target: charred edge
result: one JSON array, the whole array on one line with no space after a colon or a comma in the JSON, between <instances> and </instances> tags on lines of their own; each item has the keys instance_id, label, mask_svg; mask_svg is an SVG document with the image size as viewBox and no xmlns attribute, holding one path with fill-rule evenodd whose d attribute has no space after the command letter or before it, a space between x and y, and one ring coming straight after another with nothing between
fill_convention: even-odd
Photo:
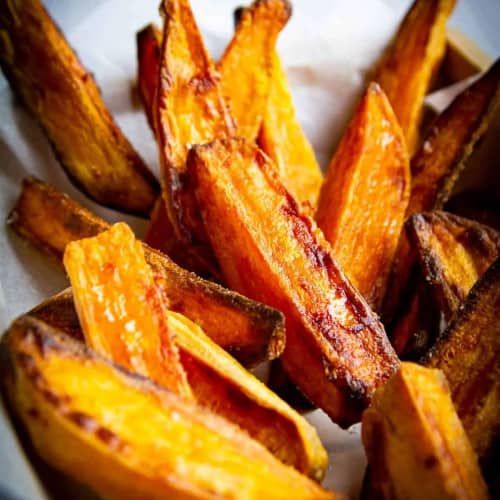
<instances>
[{"instance_id":1,"label":"charred edge","mask_svg":"<svg viewBox=\"0 0 500 500\"><path fill-rule=\"evenodd\" d=\"M460 329L463 324L469 322L475 313L479 305L485 298L488 299L488 295L492 288L500 286L500 258L498 258L475 284L468 294L464 303L446 329L440 336L433 346L425 355L420 358L419 363L423 365L428 365L439 350L445 346L448 341L452 338L455 331Z\"/></svg>"}]
</instances>

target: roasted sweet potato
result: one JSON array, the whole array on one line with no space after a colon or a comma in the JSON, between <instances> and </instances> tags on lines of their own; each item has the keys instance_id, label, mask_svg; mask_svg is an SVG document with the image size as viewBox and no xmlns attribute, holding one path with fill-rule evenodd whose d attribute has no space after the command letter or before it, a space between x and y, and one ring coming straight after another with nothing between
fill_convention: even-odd
<instances>
[{"instance_id":1,"label":"roasted sweet potato","mask_svg":"<svg viewBox=\"0 0 500 500\"><path fill-rule=\"evenodd\" d=\"M407 213L407 217L415 213L442 209L458 176L480 137L485 133L500 99L500 62L497 62L490 70L455 99L442 114L438 116L421 147L415 154L411 161L412 179L412 186ZM384 302L383 315L385 322L389 323L393 318L401 296L412 296L411 290L403 291L411 281L411 275L416 273L416 264L406 237L403 233L391 273L388 289ZM393 342L404 346L404 342L392 335ZM405 332L397 326L395 328L409 338L412 332ZM405 318L406 312L399 310L399 318ZM396 319L396 325L401 319Z\"/></svg>"},{"instance_id":2,"label":"roasted sweet potato","mask_svg":"<svg viewBox=\"0 0 500 500\"><path fill-rule=\"evenodd\" d=\"M210 340L199 327L180 314L168 310L166 315L180 353L180 359L195 397L199 404L237 424L265 446L283 462L316 479L320 479L324 473L327 457L315 430L300 416L224 351ZM49 299L34 309L29 314L60 330L76 339L83 341L83 336L74 305L71 290L69 289Z\"/></svg>"},{"instance_id":3,"label":"roasted sweet potato","mask_svg":"<svg viewBox=\"0 0 500 500\"><path fill-rule=\"evenodd\" d=\"M155 128L160 151L165 205L178 237L183 243L186 251L192 254L199 264L199 268L207 270L213 274L217 274L217 267L210 248L209 241L200 218L195 198L185 173L185 162L190 145L206 143L218 137L224 137L233 133L234 125L221 92L219 83L220 77L205 47L188 0L164 0L160 9L164 17L164 25L154 114Z\"/></svg>"},{"instance_id":4,"label":"roasted sweet potato","mask_svg":"<svg viewBox=\"0 0 500 500\"><path fill-rule=\"evenodd\" d=\"M455 406L473 446L480 458L485 458L492 452L495 439L500 436L500 323L497 318L500 305L500 262L498 258L473 287L462 306L438 341L422 361L428 366L441 369L447 377Z\"/></svg>"},{"instance_id":5,"label":"roasted sweet potato","mask_svg":"<svg viewBox=\"0 0 500 500\"><path fill-rule=\"evenodd\" d=\"M415 0L402 22L394 39L382 57L371 79L379 83L388 97L398 119L406 139L408 150L412 153L417 145L420 121L424 98L434 75L445 53L446 41L446 22L454 7L455 0Z\"/></svg>"},{"instance_id":6,"label":"roasted sweet potato","mask_svg":"<svg viewBox=\"0 0 500 500\"><path fill-rule=\"evenodd\" d=\"M271 71L272 81L265 114L259 134L258 141L260 146L275 162L285 187L301 202L315 209L319 193L323 180L321 170L315 156L313 149L296 118L292 97L285 71L280 60L279 56L276 52L273 58Z\"/></svg>"},{"instance_id":7,"label":"roasted sweet potato","mask_svg":"<svg viewBox=\"0 0 500 500\"><path fill-rule=\"evenodd\" d=\"M404 499L468 499L473 500L490 498L480 472L476 457L462 425L455 411L444 375L438 370L433 370L410 363L402 363L399 371L382 387L375 394L372 406L363 413L362 437L370 468L369 478L371 491L375 498L391 500Z\"/></svg>"},{"instance_id":8,"label":"roasted sweet potato","mask_svg":"<svg viewBox=\"0 0 500 500\"><path fill-rule=\"evenodd\" d=\"M172 310L182 313L199 325L214 341L233 355L241 362L248 366L254 365L266 359L273 359L281 354L285 341L283 316L279 312L211 282L202 279L180 268L164 255L144 245L146 259L151 267L156 278L160 282ZM60 259L67 244L72 241L96 235L110 228L107 223L79 205L67 196L57 191L49 185L31 178L24 181L21 195L9 218L9 224L15 231L38 247Z\"/></svg>"},{"instance_id":9,"label":"roasted sweet potato","mask_svg":"<svg viewBox=\"0 0 500 500\"><path fill-rule=\"evenodd\" d=\"M325 410L333 420L345 426L359 419L360 412L370 400L375 388L386 380L399 364L385 334L383 327L361 296L350 284L331 256L329 246L311 219L302 213L297 203L280 183L274 164L258 147L241 139L230 139L192 148L188 158L188 170L194 181L197 199L215 251L226 281L232 288L280 309L284 312L287 323L287 342L282 359L287 373L309 399Z\"/></svg>"},{"instance_id":10,"label":"roasted sweet potato","mask_svg":"<svg viewBox=\"0 0 500 500\"><path fill-rule=\"evenodd\" d=\"M383 298L393 258L396 251L408 203L411 182L408 154L402 132L389 102L378 84L372 83L365 92L343 137L330 163L319 198L316 221L331 245L334 256L352 283L374 309L378 309Z\"/></svg>"},{"instance_id":11,"label":"roasted sweet potato","mask_svg":"<svg viewBox=\"0 0 500 500\"><path fill-rule=\"evenodd\" d=\"M455 182L479 139L484 135L500 102L500 60L498 60L483 76L460 94L455 99L436 120L429 131L422 146L412 159L411 167L413 179L408 215L419 212L441 209L448 198Z\"/></svg>"},{"instance_id":12,"label":"roasted sweet potato","mask_svg":"<svg viewBox=\"0 0 500 500\"><path fill-rule=\"evenodd\" d=\"M221 74L221 90L230 106L231 114L235 121L238 136L243 137L251 141L256 139L265 112L272 81L273 74L271 69L274 55L277 36L288 20L291 14L291 6L288 0L257 0L241 14L233 37L217 66Z\"/></svg>"},{"instance_id":13,"label":"roasted sweet potato","mask_svg":"<svg viewBox=\"0 0 500 500\"><path fill-rule=\"evenodd\" d=\"M41 321L27 316L17 321L2 340L3 368L7 372L3 377L13 406L26 428L36 449L45 460L94 489L99 494L108 498L218 498L222 497L271 498L330 498L334 496L292 468L282 464L262 446L228 421L169 391L113 365L69 337L62 335Z\"/></svg>"},{"instance_id":14,"label":"roasted sweet potato","mask_svg":"<svg viewBox=\"0 0 500 500\"><path fill-rule=\"evenodd\" d=\"M63 261L72 285L74 299L87 344L97 352L134 372L148 377L160 385L169 389L186 398L191 398L192 394L179 358L177 347L166 316L168 305L166 298L154 278L152 270L145 260L143 247L126 224L119 223L96 236L71 242L66 247Z\"/></svg>"},{"instance_id":15,"label":"roasted sweet potato","mask_svg":"<svg viewBox=\"0 0 500 500\"><path fill-rule=\"evenodd\" d=\"M303 203L306 210L315 208L323 179L320 167L316 160L313 149L296 119L292 96L285 71L277 52L275 52L272 59L271 70L271 83L266 108L258 138L259 145L275 162L285 187L294 195L296 199ZM242 19L245 8L241 7L234 11L235 26Z\"/></svg>"},{"instance_id":16,"label":"roasted sweet potato","mask_svg":"<svg viewBox=\"0 0 500 500\"><path fill-rule=\"evenodd\" d=\"M417 249L420 266L428 286L430 286L444 316L447 321L463 302L472 287L479 278L500 255L500 233L491 228L446 212L435 211L423 214L414 214L410 219L407 228L409 239Z\"/></svg>"},{"instance_id":17,"label":"roasted sweet potato","mask_svg":"<svg viewBox=\"0 0 500 500\"><path fill-rule=\"evenodd\" d=\"M13 91L22 101L28 110L39 123L53 147L55 153L71 180L89 196L101 204L136 215L147 216L152 208L159 189L157 181L115 123L104 103L90 73L81 64L73 51L44 8L39 0L29 0L18 2L2 0L0 4L0 31L2 40L0 54L0 63Z\"/></svg>"},{"instance_id":18,"label":"roasted sweet potato","mask_svg":"<svg viewBox=\"0 0 500 500\"><path fill-rule=\"evenodd\" d=\"M139 31L136 36L138 69L137 82L140 97L142 101L148 122L154 133L155 130L155 122L153 109L158 80L158 76L160 64L162 33L156 24L149 24Z\"/></svg>"}]
</instances>

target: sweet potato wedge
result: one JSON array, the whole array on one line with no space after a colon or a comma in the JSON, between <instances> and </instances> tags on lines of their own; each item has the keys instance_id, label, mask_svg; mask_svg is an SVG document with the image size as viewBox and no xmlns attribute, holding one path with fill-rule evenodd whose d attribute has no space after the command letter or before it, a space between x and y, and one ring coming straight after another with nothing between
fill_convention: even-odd
<instances>
[{"instance_id":1,"label":"sweet potato wedge","mask_svg":"<svg viewBox=\"0 0 500 500\"><path fill-rule=\"evenodd\" d=\"M166 256L144 245L145 256L157 280L159 280L172 310L182 313L197 324L219 345L225 349L246 366L252 366L266 359L272 359L280 355L285 345L284 323L282 314L277 311L194 275L177 266ZM32 178L24 180L22 194L9 217L9 224L16 232L33 243L37 247L61 259L66 245L72 241L96 235L110 228L107 223L49 185Z\"/></svg>"},{"instance_id":2,"label":"sweet potato wedge","mask_svg":"<svg viewBox=\"0 0 500 500\"><path fill-rule=\"evenodd\" d=\"M306 210L315 208L323 179L323 175L315 157L313 149L296 118L292 96L285 70L277 52L275 52L272 59L271 70L271 83L266 108L258 138L259 145L275 163L285 186L303 205ZM245 11L245 7L240 7L234 10L234 21L237 26Z\"/></svg>"},{"instance_id":3,"label":"sweet potato wedge","mask_svg":"<svg viewBox=\"0 0 500 500\"><path fill-rule=\"evenodd\" d=\"M453 314L463 302L472 287L493 262L500 256L500 233L491 228L446 212L435 211L430 213L420 214L415 214L411 217L407 226L409 239L417 249L421 269L446 320L450 319Z\"/></svg>"},{"instance_id":4,"label":"sweet potato wedge","mask_svg":"<svg viewBox=\"0 0 500 500\"><path fill-rule=\"evenodd\" d=\"M398 361L377 318L360 295L350 284L331 256L330 248L312 220L301 212L299 206L283 187L271 161L257 146L240 139L228 139L192 148L188 158L188 169L194 181L197 199L215 251L226 281L232 288L280 309L284 312L287 323L287 342L282 359L287 373L309 399L325 410L333 420L345 426L359 419L361 411L369 402L376 387L385 381L398 366Z\"/></svg>"},{"instance_id":5,"label":"sweet potato wedge","mask_svg":"<svg viewBox=\"0 0 500 500\"><path fill-rule=\"evenodd\" d=\"M244 10L239 18L234 35L217 65L221 75L220 83L222 92L230 107L232 117L234 118L238 136L245 138L250 141L255 140L258 134L266 108L273 77L272 67L277 36L288 20L291 14L291 4L286 0L257 0L251 6Z\"/></svg>"},{"instance_id":6,"label":"sweet potato wedge","mask_svg":"<svg viewBox=\"0 0 500 500\"><path fill-rule=\"evenodd\" d=\"M156 89L157 89L158 77L160 63L162 34L157 25L150 23L138 32L136 36L137 54L138 69L137 80L138 91L145 111L148 122L153 132L155 131L155 122L153 109Z\"/></svg>"},{"instance_id":7,"label":"sweet potato wedge","mask_svg":"<svg viewBox=\"0 0 500 500\"><path fill-rule=\"evenodd\" d=\"M402 128L410 154L414 151L418 141L419 128L424 98L434 75L445 53L446 43L446 22L454 7L455 0L415 0L402 22L394 39L383 55L371 79L379 83L387 95Z\"/></svg>"},{"instance_id":8,"label":"sweet potato wedge","mask_svg":"<svg viewBox=\"0 0 500 500\"><path fill-rule=\"evenodd\" d=\"M377 310L383 298L393 258L396 251L408 203L411 179L408 154L403 134L388 100L378 84L372 83L365 92L343 137L330 163L320 195L315 220L332 247L333 254L351 281L373 309Z\"/></svg>"},{"instance_id":9,"label":"sweet potato wedge","mask_svg":"<svg viewBox=\"0 0 500 500\"><path fill-rule=\"evenodd\" d=\"M472 153L477 142L485 133L500 99L500 60L484 75L458 96L435 121L423 143L412 159L411 163L412 177L412 186L407 213L408 217L414 213L442 209L459 174L463 169L466 161ZM416 273L416 263L406 236L403 233L399 246L389 280L389 292L385 297L383 311L384 319L387 325L393 318L401 296L411 296L413 292L403 290L411 281L411 275ZM406 311L399 310L399 317L405 318ZM404 336L409 338L411 332L403 332ZM396 342L394 335L392 335L393 343ZM403 341L397 340L403 346ZM397 327L392 329L402 330Z\"/></svg>"},{"instance_id":10,"label":"sweet potato wedge","mask_svg":"<svg viewBox=\"0 0 500 500\"><path fill-rule=\"evenodd\" d=\"M279 55L275 53L272 62L271 70L272 82L264 116L258 138L259 145L275 163L285 186L297 200L313 209L315 208L323 180L323 176L312 147L296 118L292 97L285 71L280 60Z\"/></svg>"},{"instance_id":11,"label":"sweet potato wedge","mask_svg":"<svg viewBox=\"0 0 500 500\"><path fill-rule=\"evenodd\" d=\"M217 275L217 266L209 245L209 241L201 220L195 198L185 174L185 162L190 145L207 143L218 137L224 137L233 133L234 125L221 92L219 83L220 77L205 47L188 0L163 0L160 9L164 17L164 25L154 115L155 129L159 146L163 183L163 195L168 215L175 229L177 236L184 245L185 251L191 254L199 262L199 267Z\"/></svg>"},{"instance_id":12,"label":"sweet potato wedge","mask_svg":"<svg viewBox=\"0 0 500 500\"><path fill-rule=\"evenodd\" d=\"M99 494L108 498L218 498L222 497L271 498L333 498L334 494L323 490L319 485L280 462L262 446L228 421L173 393L163 389L144 378L117 367L69 337L61 334L39 320L27 316L14 323L9 332L2 340L4 378L11 403L27 430L38 453L55 467L87 484Z\"/></svg>"},{"instance_id":13,"label":"sweet potato wedge","mask_svg":"<svg viewBox=\"0 0 500 500\"><path fill-rule=\"evenodd\" d=\"M136 373L148 377L158 384L186 398L191 398L192 394L179 358L177 347L166 316L168 305L166 298L154 278L152 270L145 260L143 247L126 224L118 223L96 236L68 243L65 250L63 262L73 288L73 295L87 345L100 354Z\"/></svg>"},{"instance_id":14,"label":"sweet potato wedge","mask_svg":"<svg viewBox=\"0 0 500 500\"><path fill-rule=\"evenodd\" d=\"M473 287L462 306L443 334L422 362L430 367L442 369L448 380L454 404L474 448L482 460L493 452L494 442L500 435L500 323L498 319L498 311L500 304L500 261L498 258Z\"/></svg>"},{"instance_id":15,"label":"sweet potato wedge","mask_svg":"<svg viewBox=\"0 0 500 500\"><path fill-rule=\"evenodd\" d=\"M71 180L90 197L103 205L136 215L147 216L152 208L159 189L157 181L115 123L104 103L90 73L81 64L73 51L44 8L39 0L29 0L18 2L2 0L0 4L0 30L2 42L0 50L0 64L14 92L41 126L53 147L55 154Z\"/></svg>"},{"instance_id":16,"label":"sweet potato wedge","mask_svg":"<svg viewBox=\"0 0 500 500\"><path fill-rule=\"evenodd\" d=\"M400 500L421 499L485 499L489 498L473 449L453 406L446 380L442 372L410 363L402 363L399 371L382 387L375 394L372 405L363 415L362 438L370 467L369 478L371 491L376 493L373 498Z\"/></svg>"},{"instance_id":17,"label":"sweet potato wedge","mask_svg":"<svg viewBox=\"0 0 500 500\"><path fill-rule=\"evenodd\" d=\"M442 209L450 194L454 184L479 139L484 135L500 102L500 58L491 67L484 75L461 93L452 102L436 119L426 136L424 142L412 159L411 165L412 177L412 188L410 202L408 209L408 215L419 212Z\"/></svg>"},{"instance_id":18,"label":"sweet potato wedge","mask_svg":"<svg viewBox=\"0 0 500 500\"><path fill-rule=\"evenodd\" d=\"M180 359L195 397L199 404L237 424L265 446L283 462L293 466L305 474L318 480L324 475L327 459L326 454L313 427L245 369L223 350L211 341L198 326L190 321L184 316L168 310L166 316L180 353ZM80 341L84 340L73 301L71 289L67 289L36 307L29 315L37 318Z\"/></svg>"}]
</instances>

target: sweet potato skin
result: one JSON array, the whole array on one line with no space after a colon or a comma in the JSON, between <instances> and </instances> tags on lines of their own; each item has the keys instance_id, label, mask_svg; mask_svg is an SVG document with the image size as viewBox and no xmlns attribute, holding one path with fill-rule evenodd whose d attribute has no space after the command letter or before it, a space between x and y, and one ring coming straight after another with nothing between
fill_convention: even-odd
<instances>
[{"instance_id":1,"label":"sweet potato skin","mask_svg":"<svg viewBox=\"0 0 500 500\"><path fill-rule=\"evenodd\" d=\"M454 409L445 377L439 370L433 370L410 363L402 363L399 371L382 387L375 394L372 406L363 413L362 436L370 467L369 480L372 498L395 499L488 499L488 493L480 472L476 457L462 425Z\"/></svg>"},{"instance_id":2,"label":"sweet potato skin","mask_svg":"<svg viewBox=\"0 0 500 500\"><path fill-rule=\"evenodd\" d=\"M442 209L450 194L454 184L479 139L484 135L500 102L500 60L498 60L483 76L463 92L459 94L443 113L439 115L426 136L424 142L412 159L411 167L412 175L412 188L410 202L408 209L408 215L418 212Z\"/></svg>"},{"instance_id":3,"label":"sweet potato skin","mask_svg":"<svg viewBox=\"0 0 500 500\"><path fill-rule=\"evenodd\" d=\"M352 283L364 297L373 309L377 310L384 295L390 269L397 247L408 203L410 186L410 175L409 160L403 135L391 106L378 84L371 83L362 97L347 130L330 163L319 199L316 220L330 244L336 259Z\"/></svg>"},{"instance_id":4,"label":"sweet potato skin","mask_svg":"<svg viewBox=\"0 0 500 500\"><path fill-rule=\"evenodd\" d=\"M209 281L204 280L177 266L166 256L144 245L146 259L151 267L156 278L160 282L172 310L183 314L196 323L219 345L225 349L246 366L253 366L266 359L272 359L280 355L285 345L284 321L282 314L277 311ZM61 260L66 245L72 241L96 235L110 228L107 223L49 185L33 178L24 179L22 192L15 206L9 216L9 225L19 234L44 251Z\"/></svg>"},{"instance_id":5,"label":"sweet potato skin","mask_svg":"<svg viewBox=\"0 0 500 500\"><path fill-rule=\"evenodd\" d=\"M357 419L361 410L369 401L373 392L398 367L398 361L387 340L382 326L362 298L352 287L331 257L328 245L310 218L302 214L297 204L280 183L271 160L255 146L238 139L231 139L193 148L188 159L189 171L195 181L197 198L224 276L231 287L282 310L287 320L287 342L282 359L286 371L308 398L322 408L340 425L348 425Z\"/></svg>"},{"instance_id":6,"label":"sweet potato skin","mask_svg":"<svg viewBox=\"0 0 500 500\"><path fill-rule=\"evenodd\" d=\"M185 162L190 145L207 143L217 137L223 137L233 134L234 126L220 89L220 77L205 47L188 0L163 0L160 9L164 17L164 26L160 57L160 65L154 111L155 128L160 153L163 195L168 215L175 229L177 236L184 245L185 251L189 253L199 262L199 266L217 276L217 266L209 245L209 241L202 223L194 195L189 185L189 179L185 174Z\"/></svg>"},{"instance_id":7,"label":"sweet potato skin","mask_svg":"<svg viewBox=\"0 0 500 500\"><path fill-rule=\"evenodd\" d=\"M407 226L409 239L417 249L420 267L425 276L426 282L430 288L444 315L448 321L465 299L471 288L500 254L500 233L489 227L446 212L435 211L429 213L415 214L411 217Z\"/></svg>"},{"instance_id":8,"label":"sweet potato skin","mask_svg":"<svg viewBox=\"0 0 500 500\"><path fill-rule=\"evenodd\" d=\"M73 288L73 295L87 345L108 358L134 372L150 378L158 384L188 399L192 397L191 390L182 367L173 334L166 317L168 305L166 298L155 281L153 272L145 260L143 247L126 224L118 223L99 235L68 243L65 250L63 262Z\"/></svg>"},{"instance_id":9,"label":"sweet potato skin","mask_svg":"<svg viewBox=\"0 0 500 500\"><path fill-rule=\"evenodd\" d=\"M138 32L136 36L137 56L138 67L137 82L139 93L146 115L149 124L153 132L155 131L155 122L153 108L160 64L162 35L160 30L157 25L150 23Z\"/></svg>"},{"instance_id":10,"label":"sweet potato skin","mask_svg":"<svg viewBox=\"0 0 500 500\"><path fill-rule=\"evenodd\" d=\"M305 420L206 336L202 330L184 316L168 310L166 316L180 354L180 359L195 398L198 404L238 425L267 448L284 463L293 466L301 472L317 480L322 479L327 463L327 456L314 428ZM71 288L49 299L32 310L29 314L60 330L70 336L80 341L84 340L74 305Z\"/></svg>"},{"instance_id":11,"label":"sweet potato skin","mask_svg":"<svg viewBox=\"0 0 500 500\"><path fill-rule=\"evenodd\" d=\"M13 91L22 101L28 110L41 126L52 146L55 154L71 180L90 197L103 205L140 216L147 216L152 208L159 189L157 181L115 123L104 103L90 73L83 67L62 34L53 22L39 0L29 0L21 2L11 2L4 0L0 4L0 30L4 41L0 55L0 63Z\"/></svg>"},{"instance_id":12,"label":"sweet potato skin","mask_svg":"<svg viewBox=\"0 0 500 500\"><path fill-rule=\"evenodd\" d=\"M218 63L217 68L221 75L221 91L229 105L231 113L236 125L238 136L251 141L256 139L265 113L273 77L272 68L276 40L279 33L288 20L291 14L291 4L286 0L259 0L243 11L236 26L235 34Z\"/></svg>"},{"instance_id":13,"label":"sweet potato skin","mask_svg":"<svg viewBox=\"0 0 500 500\"><path fill-rule=\"evenodd\" d=\"M498 309L500 305L500 261L498 258L473 287L462 306L438 341L422 361L427 366L441 369L448 379L454 404L475 450L481 459L486 459L494 450L494 444L499 435L500 409L500 326L498 320Z\"/></svg>"},{"instance_id":14,"label":"sweet potato skin","mask_svg":"<svg viewBox=\"0 0 500 500\"><path fill-rule=\"evenodd\" d=\"M8 370L4 379L12 405L26 427L35 447L44 459L56 467L90 486L99 494L109 498L214 498L223 496L234 497L244 494L249 498L286 498L295 493L301 498L333 498L333 494L324 491L316 484L278 461L264 448L239 429L223 419L178 396L155 385L148 380L113 365L72 339L57 332L39 320L26 316L16 322L2 340L3 368Z\"/></svg>"},{"instance_id":15,"label":"sweet potato skin","mask_svg":"<svg viewBox=\"0 0 500 500\"><path fill-rule=\"evenodd\" d=\"M388 97L398 119L406 139L408 149L412 154L418 142L418 135L423 102L426 93L432 79L445 53L446 43L446 22L454 7L456 0L439 0L435 1L421 0L415 0L412 6L403 20L393 41L384 54L373 74L371 79L379 83Z\"/></svg>"}]
</instances>

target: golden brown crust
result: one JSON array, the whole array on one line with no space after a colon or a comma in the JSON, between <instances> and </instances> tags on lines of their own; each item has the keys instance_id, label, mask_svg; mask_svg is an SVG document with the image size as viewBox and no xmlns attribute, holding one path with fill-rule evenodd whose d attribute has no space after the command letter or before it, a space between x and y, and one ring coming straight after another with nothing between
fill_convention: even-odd
<instances>
[{"instance_id":1,"label":"golden brown crust","mask_svg":"<svg viewBox=\"0 0 500 500\"><path fill-rule=\"evenodd\" d=\"M272 359L280 355L283 350L285 342L284 321L281 313L262 304L253 301L237 293L205 280L177 266L166 256L145 245L145 256L157 279L161 282L172 309L185 315L200 326L215 342L223 347L245 365L252 366L266 359ZM109 228L109 224L82 207L66 195L59 192L49 185L32 178L24 179L22 192L9 217L9 225L19 234L43 250L61 260L66 244L71 241L93 236Z\"/></svg>"},{"instance_id":2,"label":"golden brown crust","mask_svg":"<svg viewBox=\"0 0 500 500\"><path fill-rule=\"evenodd\" d=\"M450 319L452 315L464 301L471 288L500 254L500 233L491 228L446 212L435 211L429 213L415 214L410 218L407 227L407 233L413 244L417 248L419 263L427 285L433 292L435 299L444 315L446 320Z\"/></svg>"},{"instance_id":3,"label":"golden brown crust","mask_svg":"<svg viewBox=\"0 0 500 500\"><path fill-rule=\"evenodd\" d=\"M363 95L350 123L330 163L319 198L316 220L330 244L337 261L346 272L348 277L374 310L378 310L385 292L388 276L397 247L410 194L410 177L409 160L403 135L389 102L378 84L372 83Z\"/></svg>"},{"instance_id":4,"label":"golden brown crust","mask_svg":"<svg viewBox=\"0 0 500 500\"><path fill-rule=\"evenodd\" d=\"M456 0L415 0L412 6L405 16L393 41L386 51L370 79L379 83L387 95L398 119L406 139L408 149L412 154L418 144L418 134L424 97L445 53L446 43L446 22L454 7Z\"/></svg>"},{"instance_id":5,"label":"golden brown crust","mask_svg":"<svg viewBox=\"0 0 500 500\"><path fill-rule=\"evenodd\" d=\"M0 29L3 41L0 56L0 63L14 93L20 97L26 107L42 127L58 159L72 181L90 197L102 204L119 210L147 217L159 190L157 181L115 123L104 103L90 73L83 67L62 34L38 0L29 0L18 2L3 0L0 4Z\"/></svg>"},{"instance_id":6,"label":"golden brown crust","mask_svg":"<svg viewBox=\"0 0 500 500\"><path fill-rule=\"evenodd\" d=\"M498 320L498 311L500 304L500 260L497 259L475 285L445 331L422 362L428 366L441 369L447 377L455 406L473 446L481 459L486 458L492 453L495 440L500 434L500 324Z\"/></svg>"},{"instance_id":7,"label":"golden brown crust","mask_svg":"<svg viewBox=\"0 0 500 500\"><path fill-rule=\"evenodd\" d=\"M488 499L486 486L480 472L476 457L462 425L454 409L445 377L439 370L432 370L410 363L402 363L399 371L382 387L375 394L372 406L363 413L362 435L370 469L364 488L366 496L369 491L372 496L363 498L404 499Z\"/></svg>"},{"instance_id":8,"label":"golden brown crust","mask_svg":"<svg viewBox=\"0 0 500 500\"><path fill-rule=\"evenodd\" d=\"M329 247L311 219L302 213L297 204L280 183L273 164L256 146L239 139L231 139L193 148L188 158L190 172L195 180L197 198L215 251L227 282L235 289L282 310L287 320L287 344L282 358L287 372L308 397L342 425L348 425L359 418L359 412L369 401L373 392L398 366L398 361L376 316L347 280L332 258Z\"/></svg>"},{"instance_id":9,"label":"golden brown crust","mask_svg":"<svg viewBox=\"0 0 500 500\"><path fill-rule=\"evenodd\" d=\"M250 498L325 498L336 497L312 481L281 463L264 448L237 427L213 413L105 360L78 342L62 334L45 323L28 315L16 321L1 341L3 381L13 407L26 428L38 453L49 463L89 486L104 497L132 499L147 498L204 498L237 497L243 493Z\"/></svg>"}]
</instances>

